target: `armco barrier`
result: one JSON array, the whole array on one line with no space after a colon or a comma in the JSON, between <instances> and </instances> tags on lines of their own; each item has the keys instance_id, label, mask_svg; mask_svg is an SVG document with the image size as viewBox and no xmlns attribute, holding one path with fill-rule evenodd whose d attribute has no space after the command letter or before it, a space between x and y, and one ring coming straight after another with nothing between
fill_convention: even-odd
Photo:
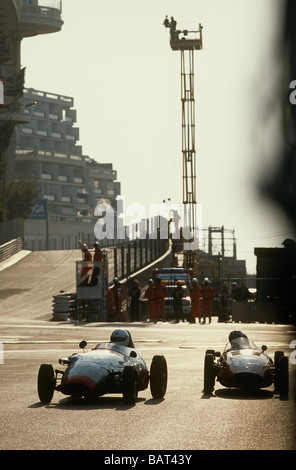
<instances>
[{"instance_id":1,"label":"armco barrier","mask_svg":"<svg viewBox=\"0 0 296 470\"><path fill-rule=\"evenodd\" d=\"M21 238L16 238L0 246L0 262L1 262L7 259L17 253L23 249L23 243Z\"/></svg>"}]
</instances>

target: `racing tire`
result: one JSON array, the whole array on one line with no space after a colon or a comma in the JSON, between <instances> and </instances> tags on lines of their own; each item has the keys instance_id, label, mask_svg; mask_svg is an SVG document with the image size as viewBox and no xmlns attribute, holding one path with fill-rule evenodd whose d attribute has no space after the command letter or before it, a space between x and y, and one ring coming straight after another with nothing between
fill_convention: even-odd
<instances>
[{"instance_id":1,"label":"racing tire","mask_svg":"<svg viewBox=\"0 0 296 470\"><path fill-rule=\"evenodd\" d=\"M278 393L280 388L280 370L279 372L280 366L280 358L284 356L284 352L282 351L275 351L274 358L275 375L274 376L274 388L276 393Z\"/></svg>"},{"instance_id":2,"label":"racing tire","mask_svg":"<svg viewBox=\"0 0 296 470\"><path fill-rule=\"evenodd\" d=\"M38 394L39 398L42 403L50 403L53 397L54 392L56 383L55 379L53 366L50 364L41 364L38 374L37 385Z\"/></svg>"},{"instance_id":3,"label":"racing tire","mask_svg":"<svg viewBox=\"0 0 296 470\"><path fill-rule=\"evenodd\" d=\"M166 393L168 376L167 363L165 357L161 355L158 355L153 357L150 370L150 388L153 399L162 399Z\"/></svg>"},{"instance_id":4,"label":"racing tire","mask_svg":"<svg viewBox=\"0 0 296 470\"><path fill-rule=\"evenodd\" d=\"M289 392L289 366L288 357L286 356L282 356L279 360L278 381L278 391L281 397L282 396L287 396Z\"/></svg>"},{"instance_id":5,"label":"racing tire","mask_svg":"<svg viewBox=\"0 0 296 470\"><path fill-rule=\"evenodd\" d=\"M277 369L279 366L279 362L281 357L284 356L284 352L282 351L275 351L274 358L274 364Z\"/></svg>"},{"instance_id":6,"label":"racing tire","mask_svg":"<svg viewBox=\"0 0 296 470\"><path fill-rule=\"evenodd\" d=\"M214 354L207 354L205 355L204 366L204 388L203 392L206 394L212 394L213 390L214 390L215 380L214 358Z\"/></svg>"},{"instance_id":7,"label":"racing tire","mask_svg":"<svg viewBox=\"0 0 296 470\"><path fill-rule=\"evenodd\" d=\"M126 404L133 404L136 402L138 394L138 379L137 372L134 366L126 366L123 371L122 380L122 388L123 398Z\"/></svg>"},{"instance_id":8,"label":"racing tire","mask_svg":"<svg viewBox=\"0 0 296 470\"><path fill-rule=\"evenodd\" d=\"M206 350L206 354L205 352L206 356L208 354L213 354L211 355L215 356L215 350L211 349Z\"/></svg>"}]
</instances>

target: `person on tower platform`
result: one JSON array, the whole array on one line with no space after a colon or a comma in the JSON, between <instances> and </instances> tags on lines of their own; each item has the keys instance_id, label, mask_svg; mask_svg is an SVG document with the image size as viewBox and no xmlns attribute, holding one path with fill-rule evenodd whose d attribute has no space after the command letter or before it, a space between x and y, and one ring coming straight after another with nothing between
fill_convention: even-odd
<instances>
[{"instance_id":1,"label":"person on tower platform","mask_svg":"<svg viewBox=\"0 0 296 470\"><path fill-rule=\"evenodd\" d=\"M164 23L163 23L166 28L169 28L170 27L170 23L167 14L164 21Z\"/></svg>"},{"instance_id":2,"label":"person on tower platform","mask_svg":"<svg viewBox=\"0 0 296 470\"><path fill-rule=\"evenodd\" d=\"M212 308L214 296L214 290L212 286L211 287L210 282L208 278L205 278L201 289L202 299L202 307L203 319L203 323L206 323L206 318L208 314L209 319L209 323L211 323L212 313Z\"/></svg>"},{"instance_id":3,"label":"person on tower platform","mask_svg":"<svg viewBox=\"0 0 296 470\"><path fill-rule=\"evenodd\" d=\"M171 17L170 28L171 39L178 39L179 35L177 30L176 32L177 22L174 18L175 17Z\"/></svg>"},{"instance_id":4,"label":"person on tower platform","mask_svg":"<svg viewBox=\"0 0 296 470\"><path fill-rule=\"evenodd\" d=\"M165 298L167 295L167 289L164 283L162 282L160 277L157 277L154 289L155 289L155 319L157 322L161 313L162 320L164 321L166 320L165 311Z\"/></svg>"},{"instance_id":5,"label":"person on tower platform","mask_svg":"<svg viewBox=\"0 0 296 470\"><path fill-rule=\"evenodd\" d=\"M190 290L191 304L192 322L195 323L196 319L197 317L200 324L201 320L200 301L201 292L201 289L196 278L193 278Z\"/></svg>"},{"instance_id":6,"label":"person on tower platform","mask_svg":"<svg viewBox=\"0 0 296 470\"><path fill-rule=\"evenodd\" d=\"M156 323L155 310L155 294L154 283L152 279L151 278L148 282L148 287L146 288L144 296L148 299L148 310L150 321Z\"/></svg>"}]
</instances>

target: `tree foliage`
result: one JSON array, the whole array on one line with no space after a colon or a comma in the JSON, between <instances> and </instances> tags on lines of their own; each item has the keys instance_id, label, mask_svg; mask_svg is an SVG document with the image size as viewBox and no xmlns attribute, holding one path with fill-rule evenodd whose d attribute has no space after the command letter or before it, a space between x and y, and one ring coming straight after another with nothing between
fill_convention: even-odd
<instances>
[{"instance_id":1,"label":"tree foliage","mask_svg":"<svg viewBox=\"0 0 296 470\"><path fill-rule=\"evenodd\" d=\"M12 181L8 186L6 193L6 219L8 220L16 218L20 218L27 219L31 212L33 205L33 201L38 197L40 190L38 189L36 181L25 177L23 177L16 181Z\"/></svg>"}]
</instances>

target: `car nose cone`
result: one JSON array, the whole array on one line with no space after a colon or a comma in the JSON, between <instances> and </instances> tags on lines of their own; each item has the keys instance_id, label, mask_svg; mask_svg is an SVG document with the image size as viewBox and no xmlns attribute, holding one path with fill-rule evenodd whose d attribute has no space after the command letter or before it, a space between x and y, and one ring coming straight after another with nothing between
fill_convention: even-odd
<instances>
[{"instance_id":1,"label":"car nose cone","mask_svg":"<svg viewBox=\"0 0 296 470\"><path fill-rule=\"evenodd\" d=\"M98 367L98 365L94 363L85 363L79 361L64 374L61 384L61 392L66 395L85 396L97 396L105 392L108 372L104 367Z\"/></svg>"},{"instance_id":2,"label":"car nose cone","mask_svg":"<svg viewBox=\"0 0 296 470\"><path fill-rule=\"evenodd\" d=\"M83 375L72 375L74 376L67 377L62 381L61 392L66 395L81 396L96 396L98 393L98 387L96 382L91 378L87 376Z\"/></svg>"}]
</instances>

